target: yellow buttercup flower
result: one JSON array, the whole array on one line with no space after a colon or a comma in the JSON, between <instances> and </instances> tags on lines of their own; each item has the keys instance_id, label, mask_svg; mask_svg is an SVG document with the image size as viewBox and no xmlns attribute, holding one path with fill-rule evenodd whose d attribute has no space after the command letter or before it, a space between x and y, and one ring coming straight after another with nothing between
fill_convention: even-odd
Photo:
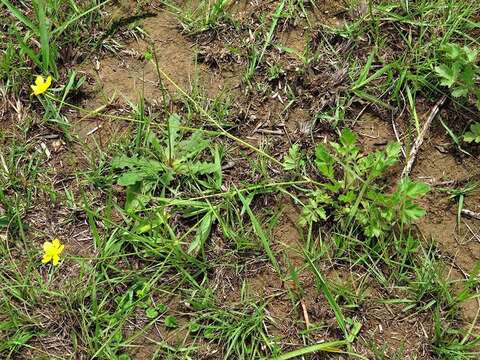
<instances>
[{"instance_id":1,"label":"yellow buttercup flower","mask_svg":"<svg viewBox=\"0 0 480 360\"><path fill-rule=\"evenodd\" d=\"M51 261L52 261L53 265L57 266L59 262L59 256L62 252L64 249L64 245L62 244L61 243L59 239L55 239L51 242L45 242L43 245L44 254L42 259L42 263L46 264L47 263Z\"/></svg>"},{"instance_id":2,"label":"yellow buttercup flower","mask_svg":"<svg viewBox=\"0 0 480 360\"><path fill-rule=\"evenodd\" d=\"M48 76L46 80L41 75L37 75L35 82L35 85L31 85L31 87L33 91L33 95L37 96L45 92L50 86L52 82L52 77Z\"/></svg>"}]
</instances>

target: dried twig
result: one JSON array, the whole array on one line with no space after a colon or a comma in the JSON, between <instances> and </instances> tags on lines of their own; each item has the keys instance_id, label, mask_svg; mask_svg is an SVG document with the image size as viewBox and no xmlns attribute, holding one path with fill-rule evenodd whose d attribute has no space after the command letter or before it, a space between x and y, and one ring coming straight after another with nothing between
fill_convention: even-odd
<instances>
[{"instance_id":1,"label":"dried twig","mask_svg":"<svg viewBox=\"0 0 480 360\"><path fill-rule=\"evenodd\" d=\"M308 313L306 307L306 306L303 300L300 300L300 302L302 309L305 322L306 328L309 329L310 327L310 323Z\"/></svg>"},{"instance_id":2,"label":"dried twig","mask_svg":"<svg viewBox=\"0 0 480 360\"><path fill-rule=\"evenodd\" d=\"M254 132L259 133L261 133L273 135L284 135L284 132L281 130L277 130L263 129L259 129Z\"/></svg>"},{"instance_id":3,"label":"dried twig","mask_svg":"<svg viewBox=\"0 0 480 360\"><path fill-rule=\"evenodd\" d=\"M406 165L402 173L402 177L407 177L410 173L416 158L418 152L424 141L425 136L429 129L433 120L439 112L440 108L445 102L447 98L445 94L435 105L432 109L429 116L415 142L410 152L408 160Z\"/></svg>"},{"instance_id":4,"label":"dried twig","mask_svg":"<svg viewBox=\"0 0 480 360\"><path fill-rule=\"evenodd\" d=\"M462 212L462 214L475 219L480 220L480 213L475 212L467 209L462 209L461 214Z\"/></svg>"}]
</instances>

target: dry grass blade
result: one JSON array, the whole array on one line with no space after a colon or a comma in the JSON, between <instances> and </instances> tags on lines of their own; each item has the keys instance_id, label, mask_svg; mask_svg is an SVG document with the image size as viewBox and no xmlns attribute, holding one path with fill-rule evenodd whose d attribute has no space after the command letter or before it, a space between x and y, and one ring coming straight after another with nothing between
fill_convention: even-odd
<instances>
[{"instance_id":1,"label":"dry grass blade","mask_svg":"<svg viewBox=\"0 0 480 360\"><path fill-rule=\"evenodd\" d=\"M441 107L445 102L448 96L444 95L437 102L432 109L426 121L409 154L407 163L402 173L402 178L409 176L415 162L417 154L421 147L424 141L425 137L429 130L433 120L437 115Z\"/></svg>"}]
</instances>

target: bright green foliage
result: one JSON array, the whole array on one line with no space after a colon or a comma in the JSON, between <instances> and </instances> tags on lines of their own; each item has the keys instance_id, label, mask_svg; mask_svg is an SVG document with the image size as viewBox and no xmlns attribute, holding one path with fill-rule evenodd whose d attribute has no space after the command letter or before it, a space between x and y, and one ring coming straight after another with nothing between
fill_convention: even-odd
<instances>
[{"instance_id":1,"label":"bright green foliage","mask_svg":"<svg viewBox=\"0 0 480 360\"><path fill-rule=\"evenodd\" d=\"M470 143L474 142L475 143L480 143L480 123L476 122L477 123L473 123L470 127L470 131L467 131L464 135L464 141Z\"/></svg>"},{"instance_id":2,"label":"bright green foliage","mask_svg":"<svg viewBox=\"0 0 480 360\"><path fill-rule=\"evenodd\" d=\"M377 183L381 176L398 161L400 147L398 143L392 143L386 146L385 150L371 153L366 156L362 155L356 143L356 135L348 129L344 129L341 134L339 143L332 143L327 147L321 144L317 146L315 156L315 163L319 172L325 181L322 187L311 192L301 218L301 223L304 225L322 220L332 219L341 226L347 227L352 225L361 228L363 235L369 238L380 238L387 234L397 224L406 224L418 219L424 215L424 210L413 202L414 200L426 194L430 189L426 184L413 182L407 178L400 181L394 192L389 192L384 185Z\"/></svg>"},{"instance_id":3,"label":"bright green foliage","mask_svg":"<svg viewBox=\"0 0 480 360\"><path fill-rule=\"evenodd\" d=\"M219 160L214 162L208 162L197 159L211 144L210 140L205 139L201 130L196 131L188 137L185 137L180 128L180 119L178 115L174 114L169 117L167 129L163 142L152 132L148 133L148 142L154 152L154 156L144 157L135 156L131 157L124 155L113 159L112 164L113 169L127 169L118 177L118 185L129 187L130 192L136 192L136 204L127 203L127 209L132 210L140 204L145 205L150 199L156 186L165 187L170 186L173 180L178 177L187 177L194 178L198 176L221 172Z\"/></svg>"},{"instance_id":4,"label":"bright green foliage","mask_svg":"<svg viewBox=\"0 0 480 360\"><path fill-rule=\"evenodd\" d=\"M15 38L14 43L7 43L7 52L0 57L0 76L11 76L8 72L16 72L15 65L17 60L31 62L37 67L37 71L45 74L53 74L54 78L58 76L57 63L58 54L64 41L71 38L65 34L72 36L77 33L82 19L86 22L91 21L92 13L105 5L109 1L95 2L87 9L80 7L72 1L48 0L33 0L29 2L31 9L26 6L22 6L10 0L0 0L0 8L4 7L19 22L7 30L9 35ZM86 16L90 14L90 19Z\"/></svg>"},{"instance_id":5,"label":"bright green foliage","mask_svg":"<svg viewBox=\"0 0 480 360\"><path fill-rule=\"evenodd\" d=\"M300 146L299 148L298 144L295 144L290 147L288 154L285 155L284 160L284 169L288 171L298 169L303 167L304 166L304 162L302 158L302 155L300 151Z\"/></svg>"},{"instance_id":6,"label":"bright green foliage","mask_svg":"<svg viewBox=\"0 0 480 360\"><path fill-rule=\"evenodd\" d=\"M462 47L456 44L449 43L441 49L444 56L444 63L436 67L435 70L440 79L440 84L451 89L452 96L456 98L465 97L471 95L475 97L477 102L477 106L480 110L480 91L476 83L480 75L480 68L476 65L478 56L478 51L470 48L466 46Z\"/></svg>"},{"instance_id":7,"label":"bright green foliage","mask_svg":"<svg viewBox=\"0 0 480 360\"><path fill-rule=\"evenodd\" d=\"M171 316L167 316L164 321L166 327L172 329L177 328L177 326L178 326L176 317L169 315Z\"/></svg>"},{"instance_id":8,"label":"bright green foliage","mask_svg":"<svg viewBox=\"0 0 480 360\"><path fill-rule=\"evenodd\" d=\"M265 325L269 319L264 305L258 305L254 303L250 303L237 311L228 312L219 307L209 299L202 299L201 304L195 303L191 303L196 311L203 311L196 321L191 323L190 330L207 340L210 341L220 338L224 339L226 349L224 359L259 359L264 351L272 351L275 343L262 341L268 336L265 332Z\"/></svg>"},{"instance_id":9,"label":"bright green foliage","mask_svg":"<svg viewBox=\"0 0 480 360\"><path fill-rule=\"evenodd\" d=\"M201 1L196 8L187 7L183 8L180 7L172 1L164 0L164 4L176 13L186 31L192 35L200 33L216 27L221 22L229 19L229 15L226 8L233 2L230 0Z\"/></svg>"},{"instance_id":10,"label":"bright green foliage","mask_svg":"<svg viewBox=\"0 0 480 360\"><path fill-rule=\"evenodd\" d=\"M167 119L167 128L159 136L151 130L143 130L146 148L133 156L122 155L113 159L111 165L114 170L125 170L118 175L117 184L127 187L124 211L132 224L131 232L125 235L125 239L137 249L147 249L146 254L158 256L173 251L178 252L181 257L184 252L180 247L177 235L169 220L171 213L177 213L196 222L189 232L193 234L187 253L197 255L210 235L212 226L217 219L215 207L207 201L172 201L168 198L183 190L187 191L192 188L206 190L215 190L221 187L221 157L219 149L212 146L211 141L205 138L202 130L197 130L189 135L185 134L180 125L179 115L173 114ZM207 148L211 149L209 157ZM142 211L141 215L136 213Z\"/></svg>"}]
</instances>

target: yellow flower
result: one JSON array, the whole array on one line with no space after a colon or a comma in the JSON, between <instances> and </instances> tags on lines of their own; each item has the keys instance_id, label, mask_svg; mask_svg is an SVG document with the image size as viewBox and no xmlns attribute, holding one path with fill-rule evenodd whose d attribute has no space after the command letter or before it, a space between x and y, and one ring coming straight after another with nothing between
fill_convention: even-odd
<instances>
[{"instance_id":1,"label":"yellow flower","mask_svg":"<svg viewBox=\"0 0 480 360\"><path fill-rule=\"evenodd\" d=\"M31 87L33 91L33 95L37 96L45 92L50 86L52 82L52 77L48 76L46 80L41 75L37 75L35 82L35 85L31 85Z\"/></svg>"},{"instance_id":2,"label":"yellow flower","mask_svg":"<svg viewBox=\"0 0 480 360\"><path fill-rule=\"evenodd\" d=\"M42 263L47 264L50 260L54 264L52 265L57 266L59 262L59 256L62 252L64 249L64 245L62 244L61 243L59 239L55 239L51 242L45 242L43 245L44 254L43 256Z\"/></svg>"}]
</instances>

